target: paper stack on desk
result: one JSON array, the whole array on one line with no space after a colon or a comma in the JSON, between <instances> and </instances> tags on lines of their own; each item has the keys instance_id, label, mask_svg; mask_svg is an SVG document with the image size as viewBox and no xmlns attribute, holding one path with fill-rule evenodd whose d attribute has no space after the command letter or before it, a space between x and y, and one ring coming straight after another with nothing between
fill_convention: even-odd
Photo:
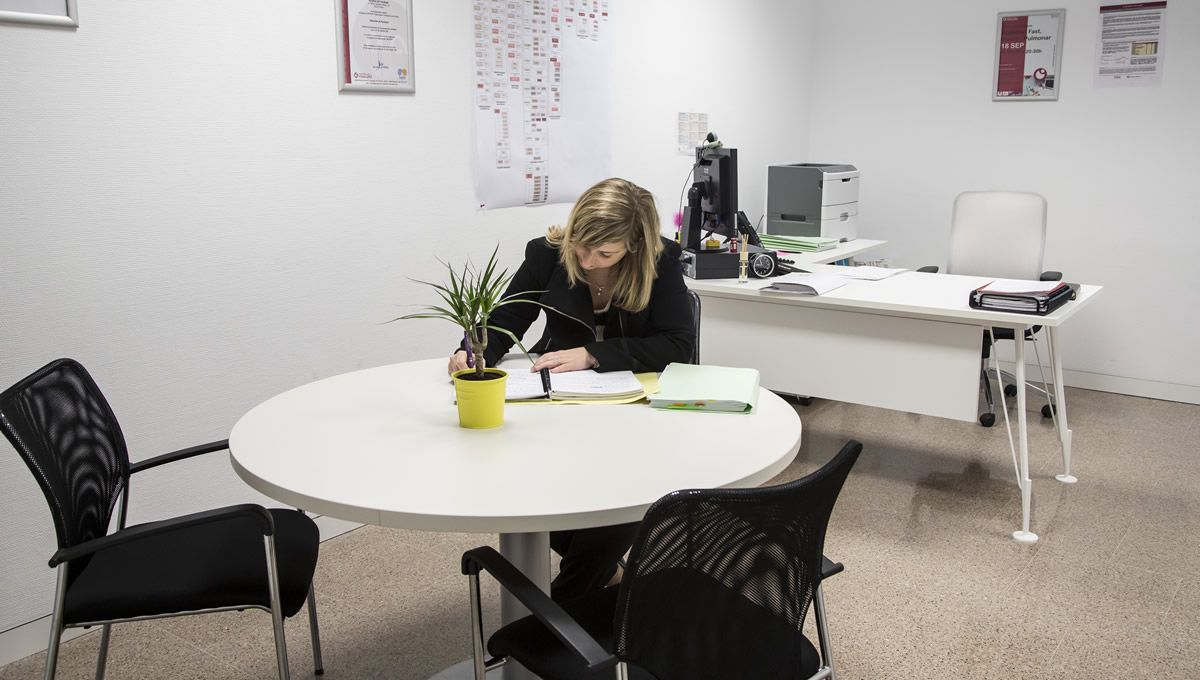
<instances>
[{"instance_id":1,"label":"paper stack on desk","mask_svg":"<svg viewBox=\"0 0 1200 680\"><path fill-rule=\"evenodd\" d=\"M765 293L779 293L795 295L806 295L810 296L825 294L846 284L850 279L830 274L819 274L799 272L785 275L765 280L759 290Z\"/></svg>"},{"instance_id":2,"label":"paper stack on desk","mask_svg":"<svg viewBox=\"0 0 1200 680\"><path fill-rule=\"evenodd\" d=\"M839 244L839 240L832 238L775 235L771 234L758 234L764 248L796 252L816 252L833 249Z\"/></svg>"},{"instance_id":3,"label":"paper stack on desk","mask_svg":"<svg viewBox=\"0 0 1200 680\"><path fill-rule=\"evenodd\" d=\"M1075 290L1068 284L1057 281L1031 281L1001 280L991 282L971 292L968 302L972 308L1045 315L1075 297Z\"/></svg>"},{"instance_id":4,"label":"paper stack on desk","mask_svg":"<svg viewBox=\"0 0 1200 680\"><path fill-rule=\"evenodd\" d=\"M668 365L659 378L660 391L650 396L650 405L656 408L748 413L756 406L759 390L760 376L756 369L673 363Z\"/></svg>"}]
</instances>

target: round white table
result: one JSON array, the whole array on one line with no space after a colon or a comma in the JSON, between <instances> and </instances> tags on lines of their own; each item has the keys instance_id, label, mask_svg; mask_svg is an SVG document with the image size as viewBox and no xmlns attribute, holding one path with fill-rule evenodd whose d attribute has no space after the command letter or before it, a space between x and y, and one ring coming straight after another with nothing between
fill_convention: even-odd
<instances>
[{"instance_id":1,"label":"round white table","mask_svg":"<svg viewBox=\"0 0 1200 680\"><path fill-rule=\"evenodd\" d=\"M486 431L460 428L444 357L378 367L330 377L287 391L254 407L236 423L228 440L232 466L249 486L276 500L318 514L382 526L435 531L499 533L501 552L548 593L550 579L549 532L639 521L650 504L670 491L687 488L752 487L770 480L793 460L800 445L801 423L795 409L765 388L750 415L656 410L645 404L597 405L507 404L503 426ZM502 597L502 620L508 622L527 613L514 598Z\"/></svg>"}]
</instances>

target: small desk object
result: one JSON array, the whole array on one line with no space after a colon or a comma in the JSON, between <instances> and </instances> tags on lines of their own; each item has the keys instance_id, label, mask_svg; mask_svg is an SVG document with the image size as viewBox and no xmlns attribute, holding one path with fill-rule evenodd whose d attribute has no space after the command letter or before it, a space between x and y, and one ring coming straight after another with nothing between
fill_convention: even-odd
<instances>
[{"instance_id":1,"label":"small desk object","mask_svg":"<svg viewBox=\"0 0 1200 680\"><path fill-rule=\"evenodd\" d=\"M981 341L985 327L1013 328L1017 338L1034 325L1046 327L1064 471L1057 479L1068 484L1076 481L1070 470L1071 439L1062 379L1059 326L1092 300L1102 287L1082 285L1077 298L1045 316L970 309L969 292L995 279L967 276L905 272L880 281L851 280L843 286L820 296L793 296L763 292L734 280L685 280L703 299L702 347L704 363L758 368L762 386L773 390L972 422L977 418ZM1012 535L1020 542L1035 542L1038 536L1030 531L1031 485L1028 470L1024 342L1015 342L1019 452L1015 467L1022 500L1022 527Z\"/></svg>"},{"instance_id":2,"label":"small desk object","mask_svg":"<svg viewBox=\"0 0 1200 680\"><path fill-rule=\"evenodd\" d=\"M550 580L549 532L639 521L650 503L678 488L755 487L774 477L794 459L800 444L801 422L793 407L764 389L753 413L742 415L663 411L642 403L618 405L506 405L504 426L487 431L459 428L444 357L384 366L330 377L287 391L254 407L236 423L229 438L232 465L239 476L253 488L282 503L346 520L407 529L499 534L501 552L548 593ZM526 613L514 597L502 599L502 618L506 623ZM531 677L512 663L503 669L507 679Z\"/></svg>"}]
</instances>

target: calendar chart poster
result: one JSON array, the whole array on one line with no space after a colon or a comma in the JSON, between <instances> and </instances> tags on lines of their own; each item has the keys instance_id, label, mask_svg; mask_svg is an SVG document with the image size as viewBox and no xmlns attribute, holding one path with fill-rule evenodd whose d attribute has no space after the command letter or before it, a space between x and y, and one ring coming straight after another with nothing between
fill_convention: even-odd
<instances>
[{"instance_id":1,"label":"calendar chart poster","mask_svg":"<svg viewBox=\"0 0 1200 680\"><path fill-rule=\"evenodd\" d=\"M478 204L481 209L574 202L585 189L612 174L612 44L608 0L472 0L473 57L474 179Z\"/></svg>"}]
</instances>

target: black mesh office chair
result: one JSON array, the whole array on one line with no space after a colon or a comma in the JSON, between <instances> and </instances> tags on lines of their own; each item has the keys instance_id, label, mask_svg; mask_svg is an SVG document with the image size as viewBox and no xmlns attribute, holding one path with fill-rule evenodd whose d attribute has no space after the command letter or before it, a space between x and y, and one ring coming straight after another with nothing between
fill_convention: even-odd
<instances>
[{"instance_id":1,"label":"black mesh office chair","mask_svg":"<svg viewBox=\"0 0 1200 680\"><path fill-rule=\"evenodd\" d=\"M850 440L830 462L805 478L779 486L753 489L688 490L671 493L651 506L640 526L622 583L557 605L491 547L476 548L463 555L462 569L470 580L475 677L482 680L484 672L512 658L546 680L599 678L615 670L616 678L651 678L662 680L834 678L821 583L843 568L822 556L827 525L838 494L863 446ZM480 607L479 571L487 571L534 613L499 629L488 641L487 650L494 658L485 661ZM820 651L801 633L807 610L813 601Z\"/></svg>"},{"instance_id":2,"label":"black mesh office chair","mask_svg":"<svg viewBox=\"0 0 1200 680\"><path fill-rule=\"evenodd\" d=\"M63 628L103 626L96 676L104 677L111 623L255 607L272 613L279 675L284 680L289 677L283 622L308 602L316 674L323 673L314 597L311 586L318 553L319 535L316 524L301 511L271 509L249 503L125 527L131 474L193 456L227 449L227 441L213 442L130 464L122 432L110 407L86 369L72 359L57 359L0 394L0 428L34 475L50 507L59 545L48 564L59 572L44 677L49 680L55 676L60 638ZM108 531L114 508L117 512L116 531Z\"/></svg>"}]
</instances>

